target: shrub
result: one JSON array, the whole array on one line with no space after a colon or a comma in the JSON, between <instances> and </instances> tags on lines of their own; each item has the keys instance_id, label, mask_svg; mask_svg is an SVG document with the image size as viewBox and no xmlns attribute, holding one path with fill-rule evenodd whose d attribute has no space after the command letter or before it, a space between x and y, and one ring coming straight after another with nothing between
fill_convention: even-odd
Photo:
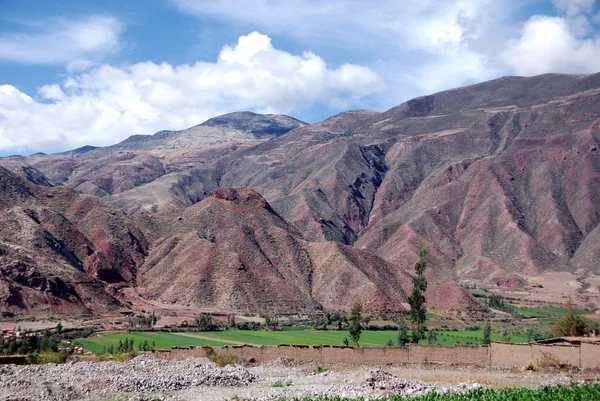
<instances>
[{"instance_id":1,"label":"shrub","mask_svg":"<svg viewBox=\"0 0 600 401\"><path fill-rule=\"evenodd\" d=\"M329 370L325 367L321 365L317 365L314 370L314 372L318 374L328 371Z\"/></svg>"},{"instance_id":2,"label":"shrub","mask_svg":"<svg viewBox=\"0 0 600 401\"><path fill-rule=\"evenodd\" d=\"M284 387L284 385L281 381L277 381L270 386L272 387Z\"/></svg>"},{"instance_id":3,"label":"shrub","mask_svg":"<svg viewBox=\"0 0 600 401\"><path fill-rule=\"evenodd\" d=\"M35 364L39 363L39 353L37 352L31 352L26 355L26 360L28 364Z\"/></svg>"},{"instance_id":4,"label":"shrub","mask_svg":"<svg viewBox=\"0 0 600 401\"><path fill-rule=\"evenodd\" d=\"M217 354L213 353L209 356L209 360L215 363L220 367L224 367L230 365L232 366L245 364L246 361L241 357L235 354L229 353L227 352L222 354Z\"/></svg>"},{"instance_id":5,"label":"shrub","mask_svg":"<svg viewBox=\"0 0 600 401\"><path fill-rule=\"evenodd\" d=\"M66 360L66 355L60 352L48 351L42 351L39 355L37 363L41 364L50 363L63 364Z\"/></svg>"},{"instance_id":6,"label":"shrub","mask_svg":"<svg viewBox=\"0 0 600 401\"><path fill-rule=\"evenodd\" d=\"M125 362L130 360L137 356L137 353L133 351L125 353L118 353L114 355L114 360L118 362Z\"/></svg>"}]
</instances>

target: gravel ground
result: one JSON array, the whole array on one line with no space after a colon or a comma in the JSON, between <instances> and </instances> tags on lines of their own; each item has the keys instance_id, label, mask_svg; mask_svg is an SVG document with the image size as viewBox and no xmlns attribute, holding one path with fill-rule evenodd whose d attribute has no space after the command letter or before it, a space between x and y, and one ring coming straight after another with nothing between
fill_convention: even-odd
<instances>
[{"instance_id":1,"label":"gravel ground","mask_svg":"<svg viewBox=\"0 0 600 401\"><path fill-rule=\"evenodd\" d=\"M313 372L315 365L309 364L296 365L293 360L285 359L272 363L246 368L241 366L220 368L205 358L190 359L183 361L168 361L159 359L151 355L141 355L125 363L109 362L92 363L86 362L22 366L14 365L0 365L0 400L196 400L217 401L237 399L275 400L281 397L293 398L316 397L364 397L368 399L375 399L395 394L418 395L434 392L447 394L467 391L489 385L496 386L529 386L567 384L583 376L552 373L531 373L461 367L356 367L339 365L320 373Z\"/></svg>"}]
</instances>

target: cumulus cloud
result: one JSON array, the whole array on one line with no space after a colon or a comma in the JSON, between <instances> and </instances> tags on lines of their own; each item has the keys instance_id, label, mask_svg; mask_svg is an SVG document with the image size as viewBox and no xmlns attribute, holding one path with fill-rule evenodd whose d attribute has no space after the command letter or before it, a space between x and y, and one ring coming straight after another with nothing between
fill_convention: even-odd
<instances>
[{"instance_id":1,"label":"cumulus cloud","mask_svg":"<svg viewBox=\"0 0 600 401\"><path fill-rule=\"evenodd\" d=\"M116 19L109 17L92 16L84 20L76 20L56 19L33 25L39 32L31 34L5 34L0 36L0 60L37 64L66 64L78 59L89 57L98 58L118 50L120 45L119 37L122 31L122 26Z\"/></svg>"},{"instance_id":2,"label":"cumulus cloud","mask_svg":"<svg viewBox=\"0 0 600 401\"><path fill-rule=\"evenodd\" d=\"M502 54L502 58L508 66L519 75L534 75L549 72L578 73L592 73L600 70L600 40L598 36L590 38L579 36L574 31L566 18L538 15L530 18L524 25L519 39L510 43Z\"/></svg>"},{"instance_id":3,"label":"cumulus cloud","mask_svg":"<svg viewBox=\"0 0 600 401\"><path fill-rule=\"evenodd\" d=\"M175 66L165 63L144 62L121 68L109 65L96 66L80 74L73 74L60 84L47 85L39 88L37 100L9 85L0 86L0 132L0 150L9 151L75 148L86 144L101 145L112 144L133 134L148 134L164 129L182 129L199 123L215 115L235 110L249 110L272 113L290 113L318 102L335 106L351 104L362 97L383 91L385 86L381 78L370 69L359 65L345 64L337 68L329 68L322 58L311 52L295 55L274 48L268 36L255 32L239 38L237 45L223 47L216 62L200 62Z\"/></svg>"}]
</instances>

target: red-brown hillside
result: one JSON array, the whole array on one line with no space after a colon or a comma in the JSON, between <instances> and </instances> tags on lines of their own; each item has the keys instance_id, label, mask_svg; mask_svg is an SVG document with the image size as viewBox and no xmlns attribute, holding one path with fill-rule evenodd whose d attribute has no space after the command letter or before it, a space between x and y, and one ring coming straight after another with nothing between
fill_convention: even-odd
<instances>
[{"instance_id":1,"label":"red-brown hillside","mask_svg":"<svg viewBox=\"0 0 600 401\"><path fill-rule=\"evenodd\" d=\"M402 304L410 278L394 266L370 253L332 242L310 243L303 239L302 235L275 213L265 199L250 188L223 188L215 191L213 195L176 216L172 215L139 216L140 226L144 226L153 242L148 258L140 271L138 290L143 297L160 302L213 310L223 310L275 312L313 311L323 308L330 309L349 309L358 297L362 297L367 310L403 309Z\"/></svg>"}]
</instances>

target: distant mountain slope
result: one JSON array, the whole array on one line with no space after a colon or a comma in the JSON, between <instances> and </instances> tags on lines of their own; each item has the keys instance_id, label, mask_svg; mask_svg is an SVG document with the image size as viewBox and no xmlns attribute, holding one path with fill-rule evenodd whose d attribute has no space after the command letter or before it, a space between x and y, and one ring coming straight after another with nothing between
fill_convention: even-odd
<instances>
[{"instance_id":1,"label":"distant mountain slope","mask_svg":"<svg viewBox=\"0 0 600 401\"><path fill-rule=\"evenodd\" d=\"M169 151L179 149L205 147L226 142L243 142L277 137L289 131L307 124L290 116L269 114L263 115L250 112L234 112L212 118L199 125L179 131L161 131L151 135L134 135L115 145L91 149L77 153L82 157L87 159L103 157L116 151L164 151Z\"/></svg>"},{"instance_id":2,"label":"distant mountain slope","mask_svg":"<svg viewBox=\"0 0 600 401\"><path fill-rule=\"evenodd\" d=\"M506 78L415 99L384 113L350 112L294 131L265 143L243 150L220 161L217 169L222 172L221 185L244 185L252 187L264 195L278 213L313 240L336 240L374 251L383 258L407 269L413 265L420 246L428 246L437 278L484 280L491 283L509 279L521 283L520 274L536 274L551 270L598 272L598 264L591 263L593 251L588 239L600 222L600 151L600 74L586 76L550 75L528 78Z\"/></svg>"}]
</instances>

